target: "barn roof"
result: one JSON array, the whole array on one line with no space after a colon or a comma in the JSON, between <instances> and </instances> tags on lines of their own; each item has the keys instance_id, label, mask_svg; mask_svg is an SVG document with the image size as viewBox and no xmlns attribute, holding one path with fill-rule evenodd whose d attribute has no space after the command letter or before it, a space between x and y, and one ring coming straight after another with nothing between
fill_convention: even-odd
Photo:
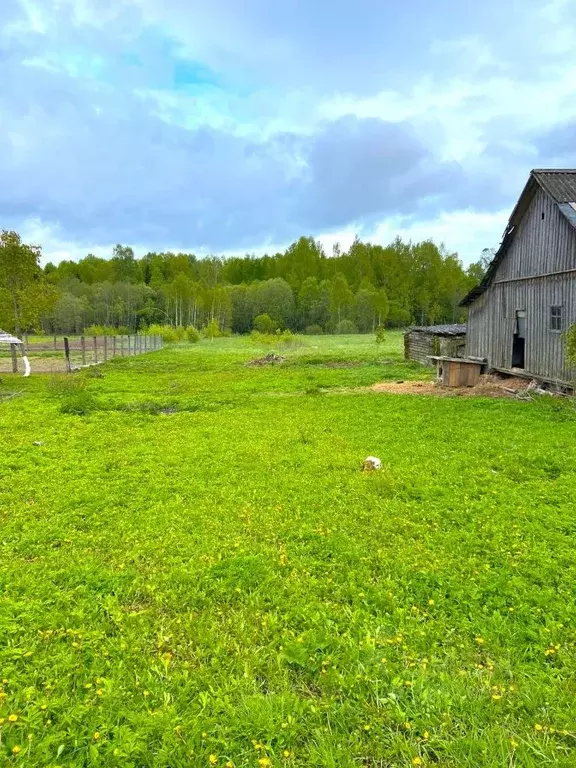
<instances>
[{"instance_id":1,"label":"barn roof","mask_svg":"<svg viewBox=\"0 0 576 768\"><path fill-rule=\"evenodd\" d=\"M489 287L497 270L513 240L521 220L528 208L536 192L540 187L555 202L561 212L576 230L576 169L533 169L530 174L528 181L510 217L500 246L488 268L486 273L480 284L471 290L460 303L462 307L470 304Z\"/></svg>"},{"instance_id":2,"label":"barn roof","mask_svg":"<svg viewBox=\"0 0 576 768\"><path fill-rule=\"evenodd\" d=\"M465 324L443 324L445 325L423 326L416 326L411 328L410 331L415 331L429 333L435 335L453 336L465 334L467 327Z\"/></svg>"},{"instance_id":3,"label":"barn roof","mask_svg":"<svg viewBox=\"0 0 576 768\"><path fill-rule=\"evenodd\" d=\"M24 344L21 340L14 336L0 329L0 343L17 344Z\"/></svg>"}]
</instances>

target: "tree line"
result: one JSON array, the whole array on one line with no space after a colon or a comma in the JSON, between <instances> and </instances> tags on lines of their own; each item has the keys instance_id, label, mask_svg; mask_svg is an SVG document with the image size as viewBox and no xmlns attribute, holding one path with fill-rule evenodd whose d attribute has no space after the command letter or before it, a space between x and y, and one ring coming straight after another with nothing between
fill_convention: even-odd
<instances>
[{"instance_id":1,"label":"tree line","mask_svg":"<svg viewBox=\"0 0 576 768\"><path fill-rule=\"evenodd\" d=\"M93 324L136 331L155 323L169 323L173 326L202 328L210 324L239 334L255 329L287 329L298 332L368 332L380 326L400 326L462 321L465 315L458 303L484 274L488 252L466 270L457 255L429 241L413 243L397 239L387 247L355 240L346 252L335 246L330 256L312 237L302 237L282 252L273 255L224 258L213 256L201 258L189 253L151 252L138 259L130 247L117 245L108 259L90 254L79 260L39 266L40 248L23 244L17 233L4 231L0 238L0 326L14 331L40 329L48 333L79 333Z\"/></svg>"}]
</instances>

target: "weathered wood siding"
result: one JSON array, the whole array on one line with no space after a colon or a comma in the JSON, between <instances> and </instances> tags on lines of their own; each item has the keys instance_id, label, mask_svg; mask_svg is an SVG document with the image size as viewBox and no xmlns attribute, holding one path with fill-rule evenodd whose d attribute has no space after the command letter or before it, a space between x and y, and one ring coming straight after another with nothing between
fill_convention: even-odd
<instances>
[{"instance_id":1,"label":"weathered wood siding","mask_svg":"<svg viewBox=\"0 0 576 768\"><path fill-rule=\"evenodd\" d=\"M526 310L525 359L525 372L540 377L569 381L574 373L566 367L562 333L550 329L550 307L558 305L563 307L562 331L576 322L576 272L568 272L576 269L576 232L547 195L540 189L536 194L520 225L519 229L490 286L470 307L466 351L468 355L486 357L490 367L510 369L512 365L512 348L517 310ZM549 274L562 271L566 273L558 275Z\"/></svg>"},{"instance_id":2,"label":"weathered wood siding","mask_svg":"<svg viewBox=\"0 0 576 768\"><path fill-rule=\"evenodd\" d=\"M442 336L438 334L428 333L420 331L409 331L405 337L405 355L406 359L415 360L420 362L425 365L432 365L429 356L438 355L456 357L463 356L465 349L465 336Z\"/></svg>"}]
</instances>

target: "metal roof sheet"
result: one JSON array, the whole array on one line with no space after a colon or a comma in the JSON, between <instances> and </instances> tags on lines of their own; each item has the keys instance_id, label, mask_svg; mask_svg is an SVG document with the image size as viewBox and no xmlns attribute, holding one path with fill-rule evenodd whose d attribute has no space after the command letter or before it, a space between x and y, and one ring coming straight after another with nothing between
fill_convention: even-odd
<instances>
[{"instance_id":1,"label":"metal roof sheet","mask_svg":"<svg viewBox=\"0 0 576 768\"><path fill-rule=\"evenodd\" d=\"M467 328L466 324L443 324L445 325L423 326L415 326L410 329L412 331L424 332L439 335L460 335L465 334Z\"/></svg>"},{"instance_id":2,"label":"metal roof sheet","mask_svg":"<svg viewBox=\"0 0 576 768\"><path fill-rule=\"evenodd\" d=\"M556 203L569 203L576 200L576 169L535 169L531 173L545 191L553 198Z\"/></svg>"}]
</instances>

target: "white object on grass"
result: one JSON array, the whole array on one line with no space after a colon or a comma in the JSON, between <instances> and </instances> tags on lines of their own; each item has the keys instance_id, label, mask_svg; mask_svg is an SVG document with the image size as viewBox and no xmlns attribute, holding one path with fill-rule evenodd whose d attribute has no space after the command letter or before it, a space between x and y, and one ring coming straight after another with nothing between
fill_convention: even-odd
<instances>
[{"instance_id":1,"label":"white object on grass","mask_svg":"<svg viewBox=\"0 0 576 768\"><path fill-rule=\"evenodd\" d=\"M378 457L370 456L364 460L363 465L363 469L368 471L379 470L383 467L381 461Z\"/></svg>"}]
</instances>

